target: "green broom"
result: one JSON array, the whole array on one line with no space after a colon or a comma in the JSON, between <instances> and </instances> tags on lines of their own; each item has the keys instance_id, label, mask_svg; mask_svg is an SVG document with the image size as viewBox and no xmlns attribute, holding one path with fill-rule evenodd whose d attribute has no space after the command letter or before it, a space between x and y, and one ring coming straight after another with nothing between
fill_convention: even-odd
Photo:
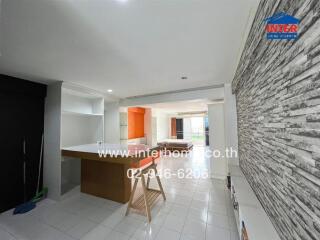
<instances>
[{"instance_id":1,"label":"green broom","mask_svg":"<svg viewBox=\"0 0 320 240\"><path fill-rule=\"evenodd\" d=\"M48 189L47 187L43 187L41 191L40 190L40 184L41 170L42 166L43 150L44 139L44 135L42 134L41 146L40 157L39 164L38 179L37 188L35 196L33 197L31 201L35 203L38 202L47 197Z\"/></svg>"}]
</instances>

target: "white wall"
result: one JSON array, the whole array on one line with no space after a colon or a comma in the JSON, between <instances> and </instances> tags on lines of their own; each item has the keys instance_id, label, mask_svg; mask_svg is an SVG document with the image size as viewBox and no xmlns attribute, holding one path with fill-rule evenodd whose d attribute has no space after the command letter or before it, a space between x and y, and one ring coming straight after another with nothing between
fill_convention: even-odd
<instances>
[{"instance_id":1,"label":"white wall","mask_svg":"<svg viewBox=\"0 0 320 240\"><path fill-rule=\"evenodd\" d=\"M104 116L105 126L104 128L105 136L104 138L106 143L110 143L119 144L120 142L120 122L119 103L117 102L113 102L115 103L111 103L105 104L105 114Z\"/></svg>"},{"instance_id":2,"label":"white wall","mask_svg":"<svg viewBox=\"0 0 320 240\"><path fill-rule=\"evenodd\" d=\"M78 145L95 143L103 140L103 121L101 120L102 116L91 116L66 114L62 114L61 121L61 147L68 147Z\"/></svg>"},{"instance_id":3,"label":"white wall","mask_svg":"<svg viewBox=\"0 0 320 240\"><path fill-rule=\"evenodd\" d=\"M61 189L61 160L60 143L61 109L61 90L62 82L58 82L47 86L47 94L45 102L44 129L44 151L43 178L44 186L48 187L49 191L48 193L48 197L57 201L60 197Z\"/></svg>"},{"instance_id":4,"label":"white wall","mask_svg":"<svg viewBox=\"0 0 320 240\"><path fill-rule=\"evenodd\" d=\"M231 84L225 84L225 100L224 98L225 106L225 135L226 147L230 149L231 148L234 150L238 151L238 147L237 120L236 100L235 96L232 92ZM233 157L228 159L228 163L232 165L239 165L239 161L237 156L233 156Z\"/></svg>"},{"instance_id":5,"label":"white wall","mask_svg":"<svg viewBox=\"0 0 320 240\"><path fill-rule=\"evenodd\" d=\"M75 112L91 114L93 113L93 103L91 99L73 95L66 93L68 92L63 92L62 95L62 110L65 111Z\"/></svg>"},{"instance_id":6,"label":"white wall","mask_svg":"<svg viewBox=\"0 0 320 240\"><path fill-rule=\"evenodd\" d=\"M211 158L210 165L210 170L212 178L224 179L226 178L228 171L226 158L224 157L225 151L225 129L224 110L224 106L223 102L218 104L212 104L208 105L208 113L209 129L209 133L210 149L213 151L218 149L221 153L221 157L217 158Z\"/></svg>"}]
</instances>

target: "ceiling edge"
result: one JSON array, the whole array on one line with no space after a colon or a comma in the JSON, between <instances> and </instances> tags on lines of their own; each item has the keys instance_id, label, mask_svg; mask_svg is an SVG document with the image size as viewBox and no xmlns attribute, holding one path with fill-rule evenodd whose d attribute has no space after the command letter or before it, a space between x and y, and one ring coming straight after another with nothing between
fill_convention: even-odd
<instances>
[{"instance_id":1,"label":"ceiling edge","mask_svg":"<svg viewBox=\"0 0 320 240\"><path fill-rule=\"evenodd\" d=\"M236 65L235 69L233 70L233 74L231 80L230 78L230 83L232 82L237 70L238 65L240 61L245 45L254 20L256 13L258 9L259 4L261 0L255 0L251 2L253 2L253 6L250 9L249 14L247 20L246 26L243 34L241 43L240 47L238 51Z\"/></svg>"},{"instance_id":2,"label":"ceiling edge","mask_svg":"<svg viewBox=\"0 0 320 240\"><path fill-rule=\"evenodd\" d=\"M123 98L126 99L132 99L144 97L160 96L161 95L177 93L188 92L200 90L205 90L209 89L222 88L224 87L224 84L219 84L215 85L211 85L202 87L192 88L176 90L172 91L162 92L150 94L140 95Z\"/></svg>"}]
</instances>

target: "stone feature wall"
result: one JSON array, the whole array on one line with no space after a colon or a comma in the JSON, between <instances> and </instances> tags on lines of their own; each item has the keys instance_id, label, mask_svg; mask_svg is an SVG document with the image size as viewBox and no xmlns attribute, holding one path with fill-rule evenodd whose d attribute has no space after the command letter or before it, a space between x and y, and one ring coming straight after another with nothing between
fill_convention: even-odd
<instances>
[{"instance_id":1,"label":"stone feature wall","mask_svg":"<svg viewBox=\"0 0 320 240\"><path fill-rule=\"evenodd\" d=\"M262 0L260 4L242 54L232 86L236 95L237 105L240 166L282 239L291 239L320 240L320 234L320 0ZM266 36L264 19L278 12L284 12L301 20L299 27L299 38L295 40L267 40Z\"/></svg>"}]
</instances>

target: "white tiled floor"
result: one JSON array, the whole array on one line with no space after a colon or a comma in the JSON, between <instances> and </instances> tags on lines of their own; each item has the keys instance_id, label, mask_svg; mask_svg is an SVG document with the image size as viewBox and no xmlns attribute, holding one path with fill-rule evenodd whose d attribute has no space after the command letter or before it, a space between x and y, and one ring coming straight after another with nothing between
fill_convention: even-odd
<instances>
[{"instance_id":1,"label":"white tiled floor","mask_svg":"<svg viewBox=\"0 0 320 240\"><path fill-rule=\"evenodd\" d=\"M193 240L209 240L213 239L222 240L238 240L230 201L223 181L204 179L180 179L173 177L169 179L162 179L167 198L166 202L160 199L152 211L152 223L148 224L145 217L140 214L133 212L127 217L123 216L127 206L110 201L81 193L76 189L64 196L60 202L47 200L40 202L35 210L23 215L13 216L11 210L0 215L0 240L72 240L76 239L89 240ZM208 166L208 161L204 156L205 148L197 147L193 150L193 155L181 158L172 158L166 157L162 158L159 164L159 169L169 168L173 173L179 169L205 170ZM156 181L152 180L151 185L156 186Z\"/></svg>"}]
</instances>

